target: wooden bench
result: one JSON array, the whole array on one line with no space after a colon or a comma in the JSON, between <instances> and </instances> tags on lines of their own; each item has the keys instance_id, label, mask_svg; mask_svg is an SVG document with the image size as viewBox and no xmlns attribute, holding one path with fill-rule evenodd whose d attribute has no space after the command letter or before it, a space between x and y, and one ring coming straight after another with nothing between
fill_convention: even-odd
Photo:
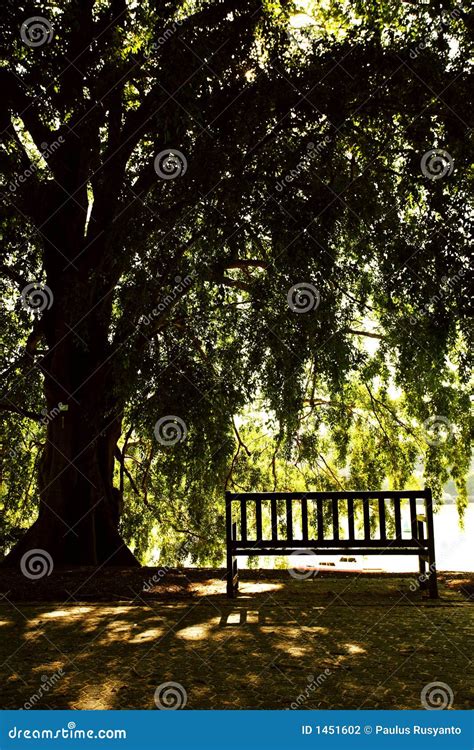
<instances>
[{"instance_id":1,"label":"wooden bench","mask_svg":"<svg viewBox=\"0 0 474 750\"><path fill-rule=\"evenodd\" d=\"M416 555L419 559L419 588L428 588L430 598L438 598L433 521L432 495L430 489L417 491L371 491L234 493L226 492L227 595L234 598L238 589L238 574L237 557L242 556L259 556L294 554L334 555L342 553L346 555ZM356 524L360 519L360 529Z\"/></svg>"}]
</instances>

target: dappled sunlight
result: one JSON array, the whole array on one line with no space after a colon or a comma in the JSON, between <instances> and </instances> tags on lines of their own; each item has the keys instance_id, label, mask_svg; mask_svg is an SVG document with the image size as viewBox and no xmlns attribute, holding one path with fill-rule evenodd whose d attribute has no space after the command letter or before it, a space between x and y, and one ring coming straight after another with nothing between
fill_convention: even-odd
<instances>
[{"instance_id":1,"label":"dappled sunlight","mask_svg":"<svg viewBox=\"0 0 474 750\"><path fill-rule=\"evenodd\" d=\"M259 612L255 610L255 611L250 610L246 612L246 623L249 624L258 624L259 620Z\"/></svg>"},{"instance_id":2,"label":"dappled sunlight","mask_svg":"<svg viewBox=\"0 0 474 750\"><path fill-rule=\"evenodd\" d=\"M161 627L162 628L152 628L136 634L135 633L134 637L129 639L127 643L134 644L148 642L152 642L162 637L166 632L165 628Z\"/></svg>"},{"instance_id":3,"label":"dappled sunlight","mask_svg":"<svg viewBox=\"0 0 474 750\"><path fill-rule=\"evenodd\" d=\"M326 635L329 634L329 630L327 627L315 626L303 626L303 630L306 631L310 632L312 634Z\"/></svg>"},{"instance_id":4,"label":"dappled sunlight","mask_svg":"<svg viewBox=\"0 0 474 750\"><path fill-rule=\"evenodd\" d=\"M94 686L87 685L80 691L78 699L72 703L71 707L83 710L110 710L115 707L116 695L121 686L121 682L119 679L111 681L109 676L106 683L102 683Z\"/></svg>"},{"instance_id":5,"label":"dappled sunlight","mask_svg":"<svg viewBox=\"0 0 474 750\"><path fill-rule=\"evenodd\" d=\"M301 696L307 696L300 708L352 708L366 702L366 708L385 708L393 704L403 708L417 708L420 690L419 680L430 681L426 672L441 673L454 690L458 708L465 707L467 698L463 689L465 652L463 629L468 629L469 606L456 591L442 592L443 606L430 608L429 616L434 629L427 643L417 647L420 632L426 632L426 606L419 596L414 606L399 596L400 580L320 578L311 586L289 579L284 572L276 582L245 580L243 589L259 591L259 595L241 595L231 601L220 591L203 599L152 601L145 606L125 605L43 606L22 604L21 609L6 605L0 623L14 627L0 642L0 663L5 662L0 680L0 699L4 708L21 708L39 689L46 676L64 672L35 707L87 709L154 709L153 691L163 682L174 681L186 688L189 709L288 708ZM448 634L457 647L444 643L442 626L449 610L454 606L459 625ZM399 669L395 683L383 684L388 673ZM324 674L324 681L313 690L307 686ZM449 648L450 670L446 673L446 652Z\"/></svg>"},{"instance_id":6,"label":"dappled sunlight","mask_svg":"<svg viewBox=\"0 0 474 750\"><path fill-rule=\"evenodd\" d=\"M280 582L255 582L241 581L239 585L239 599L243 599L247 596L272 592L276 592L280 590L284 587L284 584Z\"/></svg>"},{"instance_id":7,"label":"dappled sunlight","mask_svg":"<svg viewBox=\"0 0 474 750\"><path fill-rule=\"evenodd\" d=\"M241 621L242 613L238 611L239 612L234 612L230 613L227 617L226 622L229 625L237 625L241 623Z\"/></svg>"},{"instance_id":8,"label":"dappled sunlight","mask_svg":"<svg viewBox=\"0 0 474 750\"><path fill-rule=\"evenodd\" d=\"M180 630L176 633L177 637L192 641L195 640L201 640L207 637L211 630L215 629L219 622L219 618L215 618L214 620L206 623L202 623L186 627Z\"/></svg>"},{"instance_id":9,"label":"dappled sunlight","mask_svg":"<svg viewBox=\"0 0 474 750\"><path fill-rule=\"evenodd\" d=\"M288 645L287 639L292 638L301 638L301 631L299 625L295 625L291 624L283 625L279 622L278 628L275 632L275 626L267 625L260 627L263 634L272 634L275 643L277 646L280 641L286 645Z\"/></svg>"},{"instance_id":10,"label":"dappled sunlight","mask_svg":"<svg viewBox=\"0 0 474 750\"><path fill-rule=\"evenodd\" d=\"M81 606L77 607L69 607L66 609L56 609L49 612L45 612L40 615L40 618L50 618L54 619L61 618L70 618L81 615L85 614L89 614L94 609L90 607L86 607Z\"/></svg>"},{"instance_id":11,"label":"dappled sunlight","mask_svg":"<svg viewBox=\"0 0 474 750\"><path fill-rule=\"evenodd\" d=\"M344 644L344 645L348 652L348 654L355 655L363 654L367 653L366 649L357 644L349 643Z\"/></svg>"},{"instance_id":12,"label":"dappled sunlight","mask_svg":"<svg viewBox=\"0 0 474 750\"><path fill-rule=\"evenodd\" d=\"M278 649L283 651L290 656L297 658L304 657L308 655L309 648L309 644L299 643L298 644L285 642L276 646Z\"/></svg>"},{"instance_id":13,"label":"dappled sunlight","mask_svg":"<svg viewBox=\"0 0 474 750\"><path fill-rule=\"evenodd\" d=\"M121 621L110 622L106 625L98 640L102 644L106 644L115 641L124 641L129 642L129 637L134 626L131 622Z\"/></svg>"}]
</instances>

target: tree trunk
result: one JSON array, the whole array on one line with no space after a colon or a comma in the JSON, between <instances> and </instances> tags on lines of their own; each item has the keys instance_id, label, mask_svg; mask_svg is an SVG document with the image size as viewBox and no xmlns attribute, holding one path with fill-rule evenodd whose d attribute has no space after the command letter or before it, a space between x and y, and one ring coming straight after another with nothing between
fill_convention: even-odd
<instances>
[{"instance_id":1,"label":"tree trunk","mask_svg":"<svg viewBox=\"0 0 474 750\"><path fill-rule=\"evenodd\" d=\"M138 565L137 560L123 542L118 530L121 502L120 491L113 487L112 477L114 449L117 441L117 426L114 422L102 431L97 430L95 417L94 422L78 410L70 410L54 415L48 425L48 440L41 459L39 480L40 500L39 514L37 520L7 557L4 564L17 565L26 553L33 549L44 550L50 554L55 566L74 565L108 565L123 566Z\"/></svg>"},{"instance_id":2,"label":"tree trunk","mask_svg":"<svg viewBox=\"0 0 474 750\"><path fill-rule=\"evenodd\" d=\"M123 566L138 565L137 560L124 543L118 530L122 499L120 491L113 486L114 452L120 435L123 400L117 394L115 352L111 352L107 334L110 322L111 294L106 295L89 283L80 284L76 276L72 287L67 284L67 276L62 275L58 284L54 284L54 305L44 315L45 338L48 344L48 352L41 363L47 407L47 438L40 464L39 477L40 504L37 520L6 558L5 565L17 565L28 550L37 549L46 551L51 557L54 565L108 565Z\"/></svg>"},{"instance_id":3,"label":"tree trunk","mask_svg":"<svg viewBox=\"0 0 474 750\"><path fill-rule=\"evenodd\" d=\"M137 560L123 542L118 530L121 506L121 494L113 485L113 473L114 451L120 431L120 425L116 417L108 420L103 414L68 404L68 411L50 410L47 431L47 440L40 464L39 486L40 496L39 514L37 520L7 557L4 564L17 565L26 553L33 549L45 550L51 557L55 566L74 565L108 565L123 566L138 565ZM99 401L99 393L95 402Z\"/></svg>"}]
</instances>

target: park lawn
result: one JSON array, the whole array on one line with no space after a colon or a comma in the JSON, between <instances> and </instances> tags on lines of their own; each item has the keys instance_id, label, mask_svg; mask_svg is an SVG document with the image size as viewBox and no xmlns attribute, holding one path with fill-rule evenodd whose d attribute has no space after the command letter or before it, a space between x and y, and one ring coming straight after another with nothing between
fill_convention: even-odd
<instances>
[{"instance_id":1,"label":"park lawn","mask_svg":"<svg viewBox=\"0 0 474 750\"><path fill-rule=\"evenodd\" d=\"M463 593L442 577L439 600L430 601L413 589L411 576L317 576L297 582L286 571L244 572L239 598L229 601L223 593L222 571L176 571L145 591L142 584L154 571L143 569L138 579L136 571L112 591L107 589L120 574L109 571L93 593L86 575L77 586L69 578L57 601L45 601L46 581L37 589L43 600L36 603L24 601L26 595L9 587L0 606L0 708L73 709L156 709L154 691L166 682L178 683L180 694L187 694L185 709L371 709L419 709L422 688L432 682L446 682L453 694L452 709L463 709L473 706L470 660L473 608ZM99 589L108 600L97 602Z\"/></svg>"}]
</instances>

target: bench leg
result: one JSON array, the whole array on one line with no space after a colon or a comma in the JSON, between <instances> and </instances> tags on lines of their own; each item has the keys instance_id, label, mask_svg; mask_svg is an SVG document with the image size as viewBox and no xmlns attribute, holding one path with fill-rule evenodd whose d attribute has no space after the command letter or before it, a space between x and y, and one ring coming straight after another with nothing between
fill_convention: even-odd
<instances>
[{"instance_id":1,"label":"bench leg","mask_svg":"<svg viewBox=\"0 0 474 750\"><path fill-rule=\"evenodd\" d=\"M431 546L429 554L429 573L428 580L429 596L431 599L435 599L439 598L437 578L436 562L435 557L434 548Z\"/></svg>"},{"instance_id":2,"label":"bench leg","mask_svg":"<svg viewBox=\"0 0 474 750\"><path fill-rule=\"evenodd\" d=\"M418 577L419 585L419 590L426 590L428 587L428 577L426 574L426 560L419 554L419 579Z\"/></svg>"},{"instance_id":3,"label":"bench leg","mask_svg":"<svg viewBox=\"0 0 474 750\"><path fill-rule=\"evenodd\" d=\"M426 590L428 587L428 577L426 574L426 557L423 556L427 553L420 553L419 556L419 578L418 576L419 588L421 590ZM417 523L418 534L418 538L421 544L425 543L424 542L424 526L423 521L418 520Z\"/></svg>"},{"instance_id":4,"label":"bench leg","mask_svg":"<svg viewBox=\"0 0 474 750\"><path fill-rule=\"evenodd\" d=\"M235 598L238 588L238 573L237 558L228 553L227 558L227 571L226 575L227 581L227 594L228 598Z\"/></svg>"},{"instance_id":5,"label":"bench leg","mask_svg":"<svg viewBox=\"0 0 474 750\"><path fill-rule=\"evenodd\" d=\"M435 553L434 530L433 515L432 494L430 489L426 489L426 502L425 500L428 543L429 580L428 578L429 598L434 599L439 597L438 591Z\"/></svg>"}]
</instances>

